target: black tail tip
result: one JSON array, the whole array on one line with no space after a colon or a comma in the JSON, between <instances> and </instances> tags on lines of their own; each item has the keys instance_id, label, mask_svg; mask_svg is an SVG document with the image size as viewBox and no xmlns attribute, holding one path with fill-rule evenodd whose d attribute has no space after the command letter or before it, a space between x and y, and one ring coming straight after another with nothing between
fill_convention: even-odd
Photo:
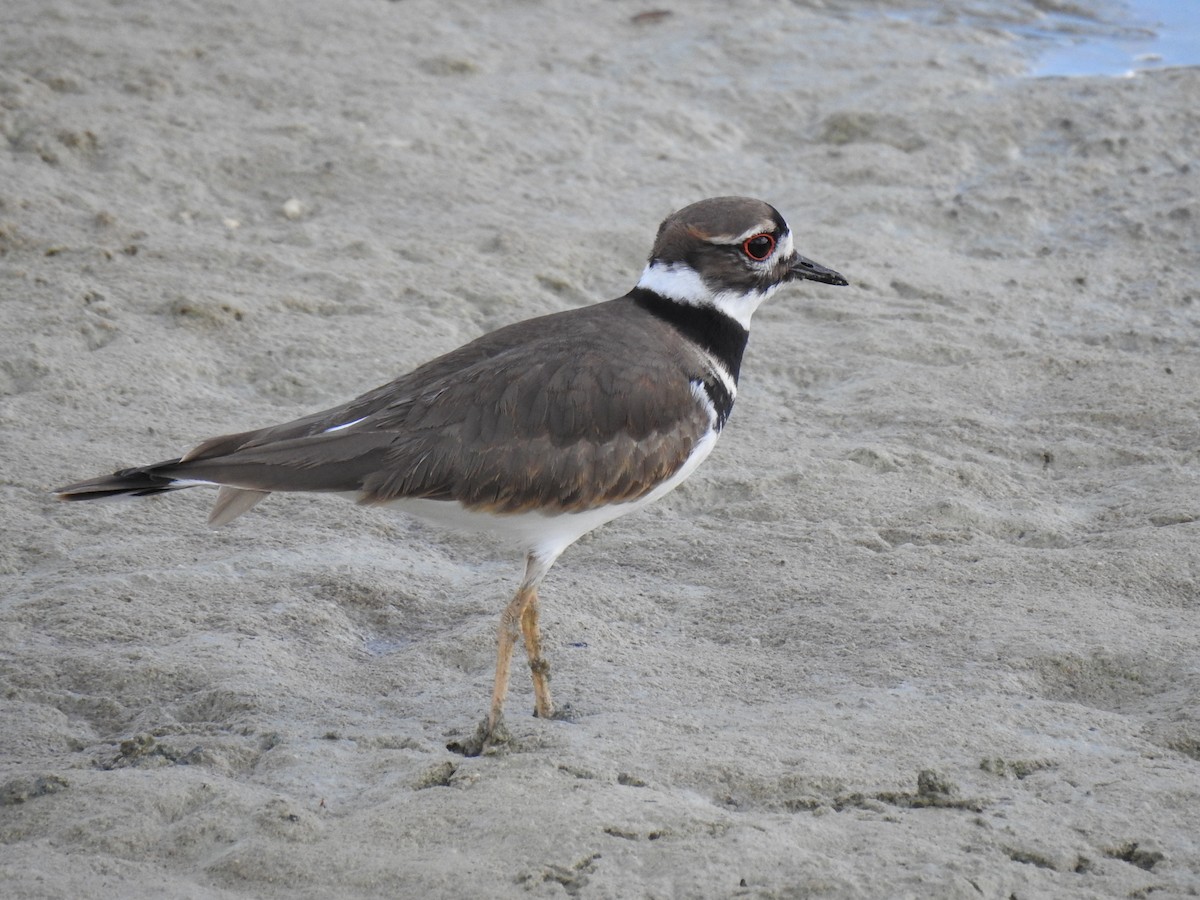
<instances>
[{"instance_id":1,"label":"black tail tip","mask_svg":"<svg viewBox=\"0 0 1200 900\"><path fill-rule=\"evenodd\" d=\"M179 485L176 479L161 473L162 467L175 464L179 460L172 460L165 463L124 469L109 475L101 476L54 489L51 494L59 501L78 501L107 499L124 496L138 497L167 492L188 485Z\"/></svg>"}]
</instances>

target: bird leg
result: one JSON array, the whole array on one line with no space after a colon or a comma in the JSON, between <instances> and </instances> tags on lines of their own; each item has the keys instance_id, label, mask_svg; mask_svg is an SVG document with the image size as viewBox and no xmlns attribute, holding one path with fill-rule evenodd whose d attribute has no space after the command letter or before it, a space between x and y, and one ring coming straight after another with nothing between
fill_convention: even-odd
<instances>
[{"instance_id":1,"label":"bird leg","mask_svg":"<svg viewBox=\"0 0 1200 900\"><path fill-rule=\"evenodd\" d=\"M531 592L532 596L529 602L525 605L520 622L531 673L535 698L535 715L540 718L550 718L553 714L553 705L549 690L550 668L549 662L541 655L539 619L539 601L535 587Z\"/></svg>"},{"instance_id":2,"label":"bird leg","mask_svg":"<svg viewBox=\"0 0 1200 900\"><path fill-rule=\"evenodd\" d=\"M523 582L501 616L498 634L498 646L494 685L490 711L484 725L484 737L485 745L505 739L503 721L503 710L508 688L512 655L520 632L521 623L528 605L536 602L536 589Z\"/></svg>"},{"instance_id":3,"label":"bird leg","mask_svg":"<svg viewBox=\"0 0 1200 900\"><path fill-rule=\"evenodd\" d=\"M450 745L468 755L477 755L497 744L507 742L508 734L503 721L503 710L508 689L512 657L518 637L523 635L532 675L535 695L535 712L538 717L549 718L554 712L549 690L549 664L541 655L541 639L538 621L538 585L557 557L557 553L547 557L531 552L526 555L526 567L522 583L502 614L498 631L498 646L494 685L490 711L472 741Z\"/></svg>"}]
</instances>

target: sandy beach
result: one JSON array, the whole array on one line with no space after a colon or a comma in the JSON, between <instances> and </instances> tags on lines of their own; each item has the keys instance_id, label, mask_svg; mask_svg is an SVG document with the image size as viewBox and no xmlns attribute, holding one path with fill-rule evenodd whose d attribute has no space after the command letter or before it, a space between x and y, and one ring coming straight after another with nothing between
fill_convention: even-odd
<instances>
[{"instance_id":1,"label":"sandy beach","mask_svg":"<svg viewBox=\"0 0 1200 900\"><path fill-rule=\"evenodd\" d=\"M1032 0L953 0L934 15L902 0L715 3L551 2L5 0L0 36L0 473L0 894L7 898L1048 898L1174 898L1200 895L1200 67L1169 68L1132 77L1030 78L1031 41L1013 34L1063 11L1103 30L1112 8ZM520 319L617 297L634 285L661 219L684 204L725 193L763 198L787 216L801 252L847 276L849 288L805 283L782 291L756 314L731 423L710 459L671 497L592 533L566 552L542 586L542 622L562 719L535 719L527 672L514 670L505 750L471 759L446 748L474 732L490 696L498 616L520 577L519 559L486 543L332 497L277 495L221 531L205 527L211 490L125 504L57 504L49 490L82 477L177 456L205 437L284 421L341 402L489 330Z\"/></svg>"}]
</instances>

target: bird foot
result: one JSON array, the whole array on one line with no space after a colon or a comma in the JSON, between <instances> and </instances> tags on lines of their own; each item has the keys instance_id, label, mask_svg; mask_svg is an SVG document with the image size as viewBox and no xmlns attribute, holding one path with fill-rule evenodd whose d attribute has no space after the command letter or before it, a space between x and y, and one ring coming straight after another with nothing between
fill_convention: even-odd
<instances>
[{"instance_id":1,"label":"bird foot","mask_svg":"<svg viewBox=\"0 0 1200 900\"><path fill-rule=\"evenodd\" d=\"M471 737L461 741L451 741L446 745L448 750L469 757L474 757L498 753L511 740L511 736L504 722L502 717L498 718L493 726L489 717L482 720L474 733Z\"/></svg>"}]
</instances>

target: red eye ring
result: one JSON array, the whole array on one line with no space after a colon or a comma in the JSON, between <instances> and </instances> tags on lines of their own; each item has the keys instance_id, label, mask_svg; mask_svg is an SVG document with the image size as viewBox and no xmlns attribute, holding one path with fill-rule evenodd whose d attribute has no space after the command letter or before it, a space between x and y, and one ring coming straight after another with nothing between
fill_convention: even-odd
<instances>
[{"instance_id":1,"label":"red eye ring","mask_svg":"<svg viewBox=\"0 0 1200 900\"><path fill-rule=\"evenodd\" d=\"M774 251L776 244L775 238L771 234L761 233L748 238L742 245L743 252L750 258L760 262L766 260Z\"/></svg>"}]
</instances>

